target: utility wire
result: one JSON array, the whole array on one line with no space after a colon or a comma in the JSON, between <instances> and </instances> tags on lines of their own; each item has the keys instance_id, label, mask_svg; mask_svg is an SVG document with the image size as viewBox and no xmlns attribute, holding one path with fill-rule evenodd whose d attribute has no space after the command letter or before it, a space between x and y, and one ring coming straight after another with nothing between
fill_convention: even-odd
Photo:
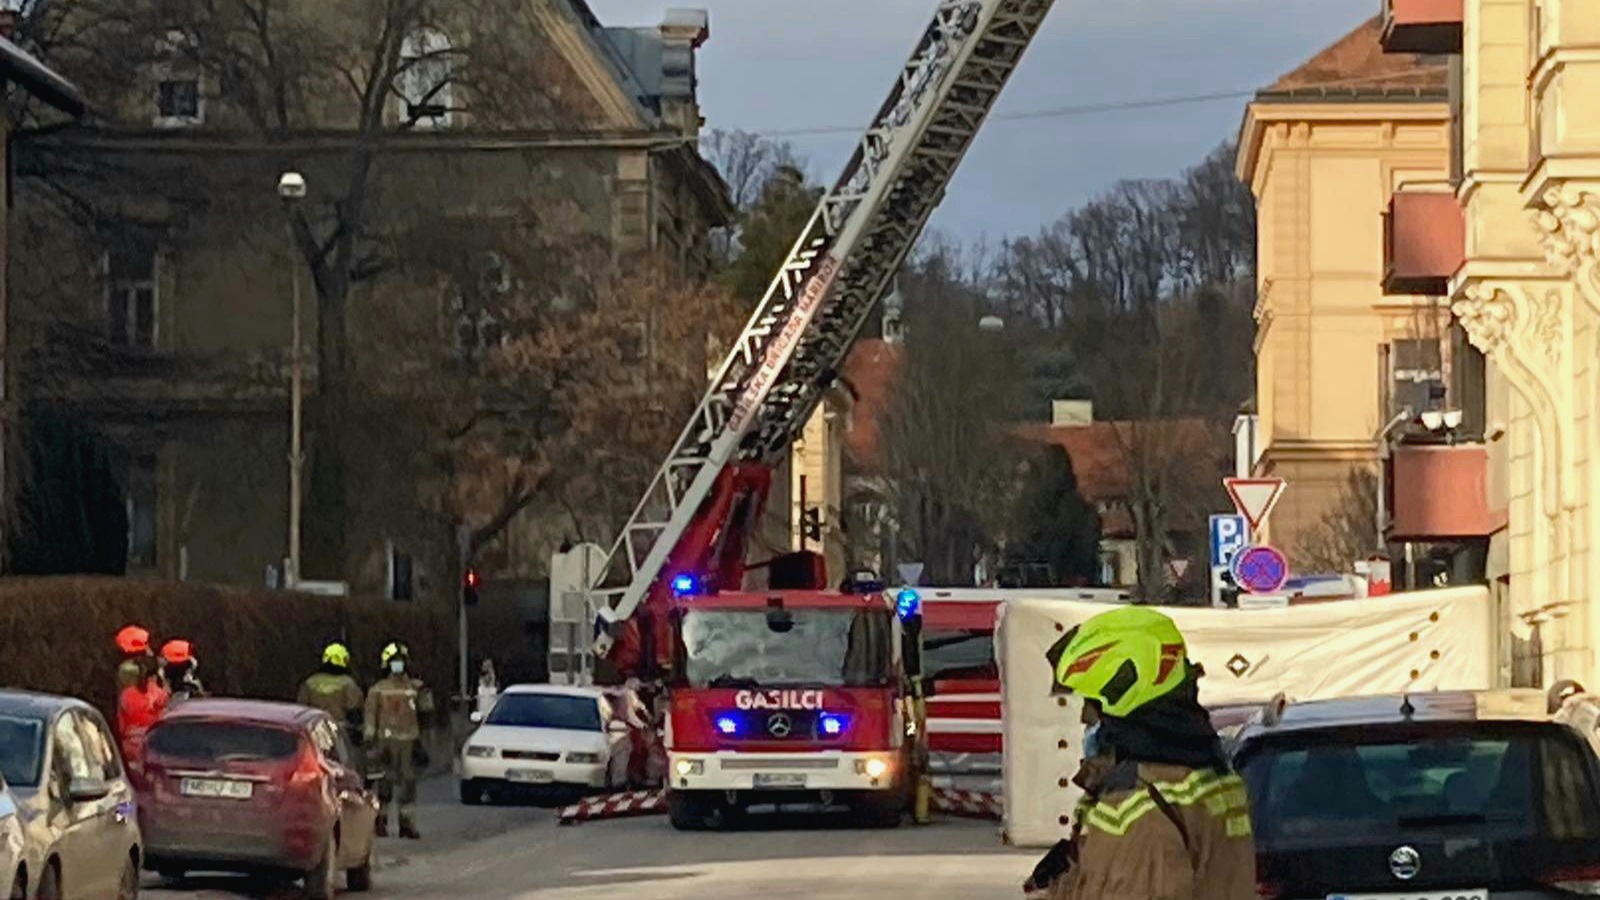
<instances>
[{"instance_id":1,"label":"utility wire","mask_svg":"<svg viewBox=\"0 0 1600 900\"><path fill-rule=\"evenodd\" d=\"M1262 91L1250 89L1217 91L1197 94L1175 95L1084 104L1012 113L990 115L989 121L1021 121L1066 118L1131 110L1174 107L1227 100L1248 99L1256 97ZM1394 74L1358 78L1306 83L1285 89L1282 93L1307 94L1336 92L1396 79ZM790 129L759 130L753 133L766 138L788 138L850 134L859 135L863 127L838 125Z\"/></svg>"}]
</instances>

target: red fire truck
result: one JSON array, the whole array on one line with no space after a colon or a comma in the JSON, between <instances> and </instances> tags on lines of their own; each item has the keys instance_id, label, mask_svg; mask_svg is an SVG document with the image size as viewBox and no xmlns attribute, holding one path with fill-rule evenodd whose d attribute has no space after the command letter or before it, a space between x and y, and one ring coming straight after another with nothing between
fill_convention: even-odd
<instances>
[{"instance_id":1,"label":"red fire truck","mask_svg":"<svg viewBox=\"0 0 1600 900\"><path fill-rule=\"evenodd\" d=\"M1054 0L937 0L934 14L838 182L826 194L611 549L592 594L598 621L595 652L617 677L634 677L666 687L665 720L670 804L675 824L692 828L775 793L852 800L890 820L917 765L905 739L906 699L915 686L916 660L900 661L899 621L918 619L861 578L831 592L818 556L801 552L765 562L766 585L747 592L747 550L777 466L818 408L876 303L889 289L994 103L1037 33Z\"/></svg>"}]
</instances>

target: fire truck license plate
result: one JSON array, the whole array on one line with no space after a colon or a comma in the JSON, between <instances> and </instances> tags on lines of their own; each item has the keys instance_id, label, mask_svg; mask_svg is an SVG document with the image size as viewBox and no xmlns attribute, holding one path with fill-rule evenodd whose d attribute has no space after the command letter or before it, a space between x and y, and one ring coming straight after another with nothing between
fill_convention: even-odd
<instances>
[{"instance_id":1,"label":"fire truck license plate","mask_svg":"<svg viewBox=\"0 0 1600 900\"><path fill-rule=\"evenodd\" d=\"M757 788L778 789L803 789L806 785L806 776L802 774L756 774L753 778L753 786Z\"/></svg>"}]
</instances>

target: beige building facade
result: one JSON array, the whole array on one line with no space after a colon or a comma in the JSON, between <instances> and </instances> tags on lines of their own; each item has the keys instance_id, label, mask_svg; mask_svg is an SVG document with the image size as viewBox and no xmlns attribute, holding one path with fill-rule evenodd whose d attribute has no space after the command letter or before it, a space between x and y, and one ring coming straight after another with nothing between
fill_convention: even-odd
<instances>
[{"instance_id":1,"label":"beige building facade","mask_svg":"<svg viewBox=\"0 0 1600 900\"><path fill-rule=\"evenodd\" d=\"M1447 315L1438 297L1384 295L1384 212L1395 189L1405 183L1443 183L1449 174L1450 118L1445 65L1433 60L1385 56L1379 43L1380 23L1374 18L1259 93L1247 109L1236 170L1258 201L1257 406L1260 448L1254 475L1285 478L1288 487L1262 536L1295 557L1297 548L1341 503L1353 467L1375 468L1380 454L1375 436L1403 406L1424 404L1445 380Z\"/></svg>"}]
</instances>

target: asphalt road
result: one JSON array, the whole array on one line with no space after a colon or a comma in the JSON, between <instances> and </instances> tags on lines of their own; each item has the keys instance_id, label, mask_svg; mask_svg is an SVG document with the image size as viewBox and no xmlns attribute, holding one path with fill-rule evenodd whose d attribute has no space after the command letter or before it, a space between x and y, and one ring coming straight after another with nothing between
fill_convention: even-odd
<instances>
[{"instance_id":1,"label":"asphalt road","mask_svg":"<svg viewBox=\"0 0 1600 900\"><path fill-rule=\"evenodd\" d=\"M755 817L748 831L678 834L662 817L598 822L560 828L550 810L536 807L465 807L455 802L447 779L424 783L419 817L425 836L421 842L383 840L371 900L415 900L458 897L491 900L610 900L627 895L647 900L800 900L863 900L899 896L921 900L996 900L1020 897L1020 885L1038 854L1003 849L991 824L946 820L929 827L863 831L837 819L813 816ZM150 875L145 885L145 897L196 900L288 900L298 892L230 876L204 876L169 885Z\"/></svg>"}]
</instances>

